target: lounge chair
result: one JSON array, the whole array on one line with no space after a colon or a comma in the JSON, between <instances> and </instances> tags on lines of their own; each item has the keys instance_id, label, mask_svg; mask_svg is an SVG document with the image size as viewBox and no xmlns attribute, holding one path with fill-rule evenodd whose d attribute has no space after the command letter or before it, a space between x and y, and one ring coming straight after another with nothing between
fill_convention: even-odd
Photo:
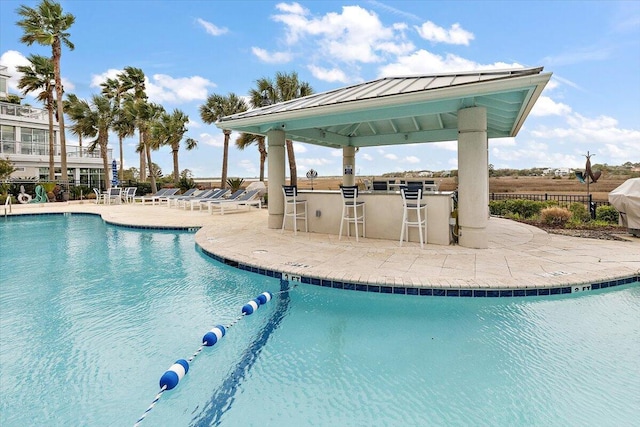
<instances>
[{"instance_id":1,"label":"lounge chair","mask_svg":"<svg viewBox=\"0 0 640 427\"><path fill-rule=\"evenodd\" d=\"M212 200L218 200L228 194L229 190L227 189L216 189L218 190L213 190L213 192L209 194L205 197L201 197L194 199L190 200L189 203L191 209L193 212L194 206L198 206L199 210L203 209L202 208L202 203ZM186 202L185 204L185 210L186 208Z\"/></svg>"},{"instance_id":2,"label":"lounge chair","mask_svg":"<svg viewBox=\"0 0 640 427\"><path fill-rule=\"evenodd\" d=\"M210 203L216 203L223 200L234 200L241 196L246 190L238 190L231 194L227 196L230 190L224 188L224 193L220 194L215 197L208 198L199 202L199 207L201 211L203 205L207 205L208 211L211 212Z\"/></svg>"},{"instance_id":3,"label":"lounge chair","mask_svg":"<svg viewBox=\"0 0 640 427\"><path fill-rule=\"evenodd\" d=\"M105 195L105 203L110 204L121 204L122 202L122 188L109 188L109 189Z\"/></svg>"},{"instance_id":4,"label":"lounge chair","mask_svg":"<svg viewBox=\"0 0 640 427\"><path fill-rule=\"evenodd\" d=\"M204 192L204 190L200 190L196 188L192 188L187 190L182 194L176 194L172 196L167 196L167 207L171 207L172 200L176 204L178 200L181 200L195 196Z\"/></svg>"},{"instance_id":5,"label":"lounge chair","mask_svg":"<svg viewBox=\"0 0 640 427\"><path fill-rule=\"evenodd\" d=\"M178 188L169 188L165 193L159 196L155 196L151 197L152 204L155 205L156 200L160 205L163 201L167 201L168 197L176 195L180 189Z\"/></svg>"},{"instance_id":6,"label":"lounge chair","mask_svg":"<svg viewBox=\"0 0 640 427\"><path fill-rule=\"evenodd\" d=\"M163 195L170 189L166 188L163 188L159 190L154 194L149 196L144 196L134 197L134 201L140 200L144 205L147 200L152 200L153 197L158 197Z\"/></svg>"},{"instance_id":7,"label":"lounge chair","mask_svg":"<svg viewBox=\"0 0 640 427\"><path fill-rule=\"evenodd\" d=\"M241 206L257 206L260 210L262 202L259 194L261 190L251 190L245 192L238 197L234 199L228 199L217 201L213 201L209 203L208 209L211 214L213 208L220 208L220 214L224 216L224 209L233 206L237 209Z\"/></svg>"}]
</instances>

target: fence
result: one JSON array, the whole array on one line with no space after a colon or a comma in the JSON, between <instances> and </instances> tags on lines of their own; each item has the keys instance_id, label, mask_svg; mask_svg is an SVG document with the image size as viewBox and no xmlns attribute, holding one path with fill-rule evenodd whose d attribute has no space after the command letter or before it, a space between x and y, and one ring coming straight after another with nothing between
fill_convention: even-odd
<instances>
[{"instance_id":1,"label":"fence","mask_svg":"<svg viewBox=\"0 0 640 427\"><path fill-rule=\"evenodd\" d=\"M592 220L596 218L596 210L598 206L606 206L610 205L608 201L593 201L592 194L584 195L547 194L549 193L539 194L529 194L507 193L490 193L490 201L499 200L520 199L536 201L556 201L560 203L584 203L589 209Z\"/></svg>"}]
</instances>

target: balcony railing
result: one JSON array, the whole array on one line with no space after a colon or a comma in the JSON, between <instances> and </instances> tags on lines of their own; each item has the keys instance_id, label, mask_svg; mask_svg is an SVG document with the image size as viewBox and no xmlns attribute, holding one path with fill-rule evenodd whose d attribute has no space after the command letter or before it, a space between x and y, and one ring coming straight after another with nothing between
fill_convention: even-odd
<instances>
[{"instance_id":1,"label":"balcony railing","mask_svg":"<svg viewBox=\"0 0 640 427\"><path fill-rule=\"evenodd\" d=\"M20 154L24 155L45 156L49 155L49 143L20 142L16 141L3 141L0 145L0 155ZM67 157L94 158L101 158L99 149L97 149L91 152L85 147L67 145ZM54 156L59 156L61 155L59 146L54 146ZM112 149L108 149L108 158L112 158Z\"/></svg>"},{"instance_id":2,"label":"balcony railing","mask_svg":"<svg viewBox=\"0 0 640 427\"><path fill-rule=\"evenodd\" d=\"M48 115L47 111L42 109L24 105L20 105L11 103L4 102L0 102L0 114L18 117L23 117L36 120L43 121L48 121Z\"/></svg>"}]
</instances>

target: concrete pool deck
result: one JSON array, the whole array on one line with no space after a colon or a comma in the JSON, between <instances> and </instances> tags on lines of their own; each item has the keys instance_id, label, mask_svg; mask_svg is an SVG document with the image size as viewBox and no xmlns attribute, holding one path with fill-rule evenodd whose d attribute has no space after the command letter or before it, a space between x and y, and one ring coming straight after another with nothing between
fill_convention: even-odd
<instances>
[{"instance_id":1,"label":"concrete pool deck","mask_svg":"<svg viewBox=\"0 0 640 427\"><path fill-rule=\"evenodd\" d=\"M203 249L228 263L281 273L296 281L300 277L315 278L315 284L327 282L376 285L393 291L406 288L457 290L475 290L540 289L570 287L577 291L580 286L640 277L640 239L629 236L628 241L597 240L549 234L538 228L505 219L491 218L488 225L489 249L472 249L455 246L426 245L421 250L419 243L404 243L402 247L395 241L361 238L357 243L354 237L338 239L337 235L298 232L296 236L290 231L267 229L267 209L241 208L222 215L155 205L97 205L91 202L45 204L13 205L10 215L48 213L99 213L106 222L128 226L171 227L201 227L195 236L196 243Z\"/></svg>"}]
</instances>

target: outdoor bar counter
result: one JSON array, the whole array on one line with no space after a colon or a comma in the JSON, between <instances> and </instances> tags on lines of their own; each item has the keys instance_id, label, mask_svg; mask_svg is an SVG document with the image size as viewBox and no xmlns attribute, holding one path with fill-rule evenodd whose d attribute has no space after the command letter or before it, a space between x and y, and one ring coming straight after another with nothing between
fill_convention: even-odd
<instances>
[{"instance_id":1,"label":"outdoor bar counter","mask_svg":"<svg viewBox=\"0 0 640 427\"><path fill-rule=\"evenodd\" d=\"M357 200L365 202L366 226L366 237L399 241L400 237L403 213L402 198L399 191L360 191ZM307 201L309 232L332 234L339 234L342 211L342 199L340 191L322 190L310 191L301 189L298 193L299 198ZM445 245L450 245L450 237L449 220L452 209L452 192L425 192L422 199L427 205L427 243ZM409 240L413 242L419 242L418 230L414 227L409 227ZM286 229L291 230L291 219L287 219ZM298 221L299 230L304 230L303 221ZM355 236L353 224L351 225L351 236ZM359 235L363 234L359 225ZM343 236L347 235L344 229Z\"/></svg>"}]
</instances>

